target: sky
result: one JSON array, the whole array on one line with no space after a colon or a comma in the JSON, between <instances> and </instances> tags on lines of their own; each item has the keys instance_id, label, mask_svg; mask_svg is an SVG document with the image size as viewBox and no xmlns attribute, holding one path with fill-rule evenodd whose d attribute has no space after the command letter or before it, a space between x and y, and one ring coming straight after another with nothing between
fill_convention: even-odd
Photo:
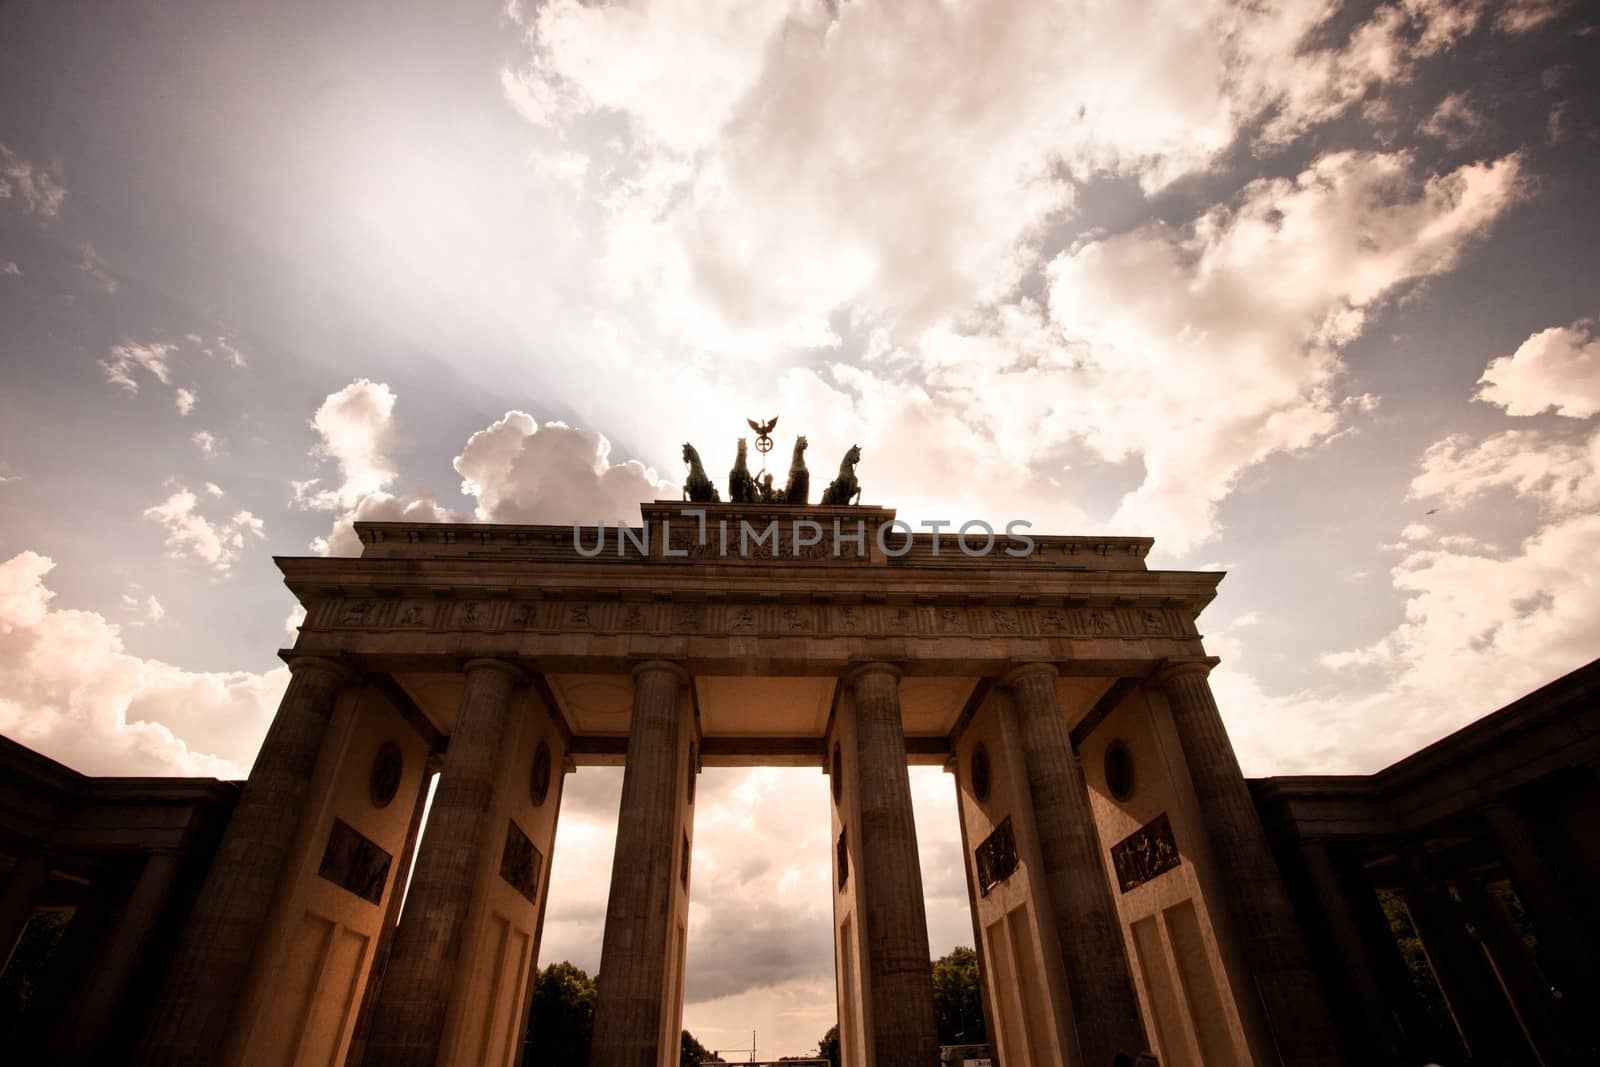
<instances>
[{"instance_id":1,"label":"sky","mask_svg":"<svg viewBox=\"0 0 1600 1067\"><path fill-rule=\"evenodd\" d=\"M1211 678L1246 774L1370 772L1600 655L1600 211L1600 38L1593 9L1560 0L1108 3L755 0L428 4L7 0L0 21L0 732L91 774L245 774L283 688L296 614L270 556L356 552L355 518L568 522L636 518L639 500L678 496L681 442L693 439L713 474L728 469L746 417L779 417L777 458L804 432L815 472L859 442L864 499L912 520L1027 519L1038 532L1154 536L1151 566L1228 571L1201 629L1222 663ZM825 781L815 770L707 770L697 817L685 1022L708 1046L804 1053L833 1021ZM568 780L542 955L595 969L621 778L589 768ZM970 942L950 779L921 767L912 775L933 952Z\"/></svg>"}]
</instances>

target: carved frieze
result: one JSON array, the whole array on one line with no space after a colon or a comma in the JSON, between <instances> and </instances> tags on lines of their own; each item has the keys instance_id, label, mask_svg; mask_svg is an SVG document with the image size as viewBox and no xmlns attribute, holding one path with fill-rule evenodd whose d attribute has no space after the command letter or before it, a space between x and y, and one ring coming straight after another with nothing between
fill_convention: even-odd
<instances>
[{"instance_id":1,"label":"carved frieze","mask_svg":"<svg viewBox=\"0 0 1600 1067\"><path fill-rule=\"evenodd\" d=\"M352 597L327 600L314 612L307 628L329 630L402 630L468 632L633 633L665 635L792 636L1022 637L1133 640L1197 637L1192 620L1181 609L1166 607L970 603L847 604L551 599L489 599L433 600L411 597L388 599Z\"/></svg>"},{"instance_id":2,"label":"carved frieze","mask_svg":"<svg viewBox=\"0 0 1600 1067\"><path fill-rule=\"evenodd\" d=\"M1163 813L1116 844L1110 849L1120 891L1126 893L1179 866L1180 856L1167 813Z\"/></svg>"},{"instance_id":3,"label":"carved frieze","mask_svg":"<svg viewBox=\"0 0 1600 1067\"><path fill-rule=\"evenodd\" d=\"M538 885L543 863L543 855L516 822L508 820L506 837L501 859L500 874L503 880L531 903L536 903Z\"/></svg>"},{"instance_id":4,"label":"carved frieze","mask_svg":"<svg viewBox=\"0 0 1600 1067\"><path fill-rule=\"evenodd\" d=\"M392 859L391 854L342 820L335 818L317 872L322 877L374 905L381 901Z\"/></svg>"}]
</instances>

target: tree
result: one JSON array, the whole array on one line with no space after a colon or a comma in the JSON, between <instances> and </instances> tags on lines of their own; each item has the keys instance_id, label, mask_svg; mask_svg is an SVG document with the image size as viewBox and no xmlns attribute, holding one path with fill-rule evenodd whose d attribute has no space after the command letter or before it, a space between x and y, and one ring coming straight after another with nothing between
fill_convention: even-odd
<instances>
[{"instance_id":1,"label":"tree","mask_svg":"<svg viewBox=\"0 0 1600 1067\"><path fill-rule=\"evenodd\" d=\"M528 1034L525 1044L524 1067L567 1067L588 1062L592 1040L597 989L596 984L582 969L565 960L545 967L536 977L530 1010Z\"/></svg>"},{"instance_id":2,"label":"tree","mask_svg":"<svg viewBox=\"0 0 1600 1067\"><path fill-rule=\"evenodd\" d=\"M691 1067L706 1062L725 1062L722 1057L705 1048L689 1031L683 1030L681 1035L680 1056L680 1067Z\"/></svg>"},{"instance_id":3,"label":"tree","mask_svg":"<svg viewBox=\"0 0 1600 1067\"><path fill-rule=\"evenodd\" d=\"M983 1013L976 952L972 948L958 946L944 957L932 963L933 994L939 1044L943 1045L984 1043L987 1039Z\"/></svg>"},{"instance_id":4,"label":"tree","mask_svg":"<svg viewBox=\"0 0 1600 1067\"><path fill-rule=\"evenodd\" d=\"M839 1028L837 1023L823 1035L818 1044L818 1056L825 1059L834 1067L840 1067L841 1062Z\"/></svg>"}]
</instances>

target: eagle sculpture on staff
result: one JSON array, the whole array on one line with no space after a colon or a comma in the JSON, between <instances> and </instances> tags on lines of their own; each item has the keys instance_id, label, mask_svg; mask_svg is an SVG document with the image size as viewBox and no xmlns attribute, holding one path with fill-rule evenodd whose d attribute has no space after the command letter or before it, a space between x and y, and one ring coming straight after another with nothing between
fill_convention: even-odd
<instances>
[{"instance_id":1,"label":"eagle sculpture on staff","mask_svg":"<svg viewBox=\"0 0 1600 1067\"><path fill-rule=\"evenodd\" d=\"M755 448L762 457L762 472L765 472L765 456L773 448L773 441L770 435L778 422L778 417L774 416L763 424L747 417L747 422L750 427L757 435L754 444Z\"/></svg>"}]
</instances>

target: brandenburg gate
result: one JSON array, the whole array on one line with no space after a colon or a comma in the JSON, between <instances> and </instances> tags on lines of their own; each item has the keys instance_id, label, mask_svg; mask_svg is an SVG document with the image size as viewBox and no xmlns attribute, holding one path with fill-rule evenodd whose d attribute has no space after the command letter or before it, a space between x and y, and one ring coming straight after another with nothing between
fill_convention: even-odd
<instances>
[{"instance_id":1,"label":"brandenburg gate","mask_svg":"<svg viewBox=\"0 0 1600 1067\"><path fill-rule=\"evenodd\" d=\"M520 1059L566 773L583 764L625 767L600 970L592 1065L662 1067L678 1064L697 775L704 766L810 765L830 777L832 841L835 968L843 1062L851 1067L928 1067L938 1062L923 897L907 765L942 765L954 779L988 1030L1005 1067L1109 1067L1150 1051L1168 1065L1303 1065L1339 1063L1316 980L1211 691L1198 620L1222 575L1147 569L1148 539L916 531L885 509L838 502L832 486L822 506L779 502L770 491L643 505L640 527L359 523L360 558L279 558L279 567L308 614L287 660L293 675L193 910L138 1057L149 1064L515 1065ZM428 781L438 783L417 850Z\"/></svg>"}]
</instances>

